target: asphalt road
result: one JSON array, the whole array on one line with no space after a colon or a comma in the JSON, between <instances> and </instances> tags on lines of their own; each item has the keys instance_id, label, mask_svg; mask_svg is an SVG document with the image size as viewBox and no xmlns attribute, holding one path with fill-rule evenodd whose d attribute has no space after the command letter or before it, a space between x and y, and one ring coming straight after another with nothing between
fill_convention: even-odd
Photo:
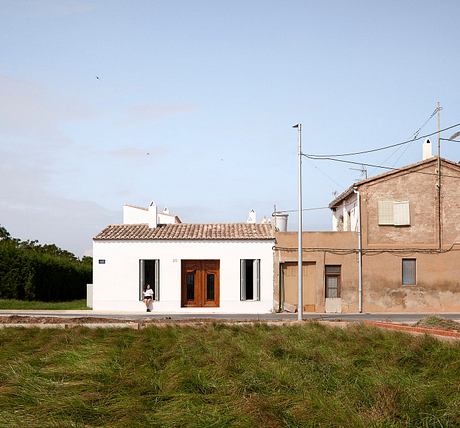
<instances>
[{"instance_id":1,"label":"asphalt road","mask_svg":"<svg viewBox=\"0 0 460 428\"><path fill-rule=\"evenodd\" d=\"M293 321L297 319L297 314L287 313L255 314L181 314L173 313L169 314L149 313L142 312L138 313L104 312L98 312L86 310L65 311L53 310L0 310L0 316L9 316L14 315L40 317L78 318L83 317L106 318L125 320L142 320L148 318L160 320L164 319L179 320L210 319L220 320L253 321ZM304 313L304 319L309 320L331 320L354 321L374 320L375 321L387 321L405 323L414 323L419 320L435 314L419 313L415 314L403 313L388 313L384 314L370 313L325 314L323 313ZM460 313L444 313L438 315L444 318L455 320L460 320Z\"/></svg>"}]
</instances>

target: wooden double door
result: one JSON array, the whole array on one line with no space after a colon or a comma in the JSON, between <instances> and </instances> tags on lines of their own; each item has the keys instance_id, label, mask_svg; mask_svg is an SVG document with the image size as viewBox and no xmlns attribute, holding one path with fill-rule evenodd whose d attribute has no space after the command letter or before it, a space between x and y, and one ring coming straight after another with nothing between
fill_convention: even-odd
<instances>
[{"instance_id":1,"label":"wooden double door","mask_svg":"<svg viewBox=\"0 0 460 428\"><path fill-rule=\"evenodd\" d=\"M220 260L182 260L181 298L181 303L182 307L219 307L220 282Z\"/></svg>"}]
</instances>

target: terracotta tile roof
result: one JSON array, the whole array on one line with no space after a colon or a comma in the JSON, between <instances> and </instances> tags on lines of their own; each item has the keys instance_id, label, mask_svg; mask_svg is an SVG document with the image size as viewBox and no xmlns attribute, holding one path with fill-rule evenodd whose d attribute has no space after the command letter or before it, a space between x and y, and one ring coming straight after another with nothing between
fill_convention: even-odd
<instances>
[{"instance_id":1,"label":"terracotta tile roof","mask_svg":"<svg viewBox=\"0 0 460 428\"><path fill-rule=\"evenodd\" d=\"M94 238L94 240L270 240L275 239L270 224L248 224L244 223L214 224L182 224L174 224L160 225L155 228L149 228L147 224L127 224L109 225Z\"/></svg>"}]
</instances>

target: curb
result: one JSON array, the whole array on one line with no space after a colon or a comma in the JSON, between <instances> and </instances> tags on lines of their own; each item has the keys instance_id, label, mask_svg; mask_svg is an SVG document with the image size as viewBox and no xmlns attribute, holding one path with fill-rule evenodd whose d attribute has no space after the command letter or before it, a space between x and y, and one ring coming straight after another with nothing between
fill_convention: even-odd
<instances>
[{"instance_id":1,"label":"curb","mask_svg":"<svg viewBox=\"0 0 460 428\"><path fill-rule=\"evenodd\" d=\"M66 323L9 323L1 324L0 322L0 329L15 328L22 328L31 329L35 328L40 329L70 329L80 327L85 327L91 329L105 328L120 329L124 328L138 330L143 327L138 323Z\"/></svg>"}]
</instances>

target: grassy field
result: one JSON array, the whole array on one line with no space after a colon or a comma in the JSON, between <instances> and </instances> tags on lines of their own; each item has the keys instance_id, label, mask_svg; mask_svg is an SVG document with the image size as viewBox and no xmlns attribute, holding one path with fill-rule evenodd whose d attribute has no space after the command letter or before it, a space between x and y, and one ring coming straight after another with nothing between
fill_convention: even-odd
<instances>
[{"instance_id":1,"label":"grassy field","mask_svg":"<svg viewBox=\"0 0 460 428\"><path fill-rule=\"evenodd\" d=\"M31 301L25 301L13 299L0 299L0 309L20 309L55 310L73 310L88 309L86 305L86 299L69 301L65 302L53 302Z\"/></svg>"},{"instance_id":2,"label":"grassy field","mask_svg":"<svg viewBox=\"0 0 460 428\"><path fill-rule=\"evenodd\" d=\"M147 426L170 427L310 427L455 427L460 426L460 345L441 342L429 337L416 337L358 326L343 330L310 323L302 326L281 327L211 324L199 327L151 327L141 330L91 330L83 328L63 330L13 329L0 330L0 426L15 427L143 427Z\"/></svg>"}]
</instances>

